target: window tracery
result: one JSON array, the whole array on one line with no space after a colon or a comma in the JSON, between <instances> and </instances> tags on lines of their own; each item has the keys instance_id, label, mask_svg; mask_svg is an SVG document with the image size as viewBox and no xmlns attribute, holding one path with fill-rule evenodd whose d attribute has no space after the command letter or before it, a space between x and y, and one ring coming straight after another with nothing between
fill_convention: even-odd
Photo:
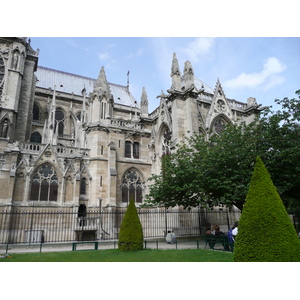
<instances>
[{"instance_id":1,"label":"window tracery","mask_svg":"<svg viewBox=\"0 0 300 300\"><path fill-rule=\"evenodd\" d=\"M217 119L214 123L213 126L215 132L219 133L225 129L226 123L222 118Z\"/></svg>"},{"instance_id":2,"label":"window tracery","mask_svg":"<svg viewBox=\"0 0 300 300\"><path fill-rule=\"evenodd\" d=\"M55 133L57 129L58 131L58 135L63 135L64 131L64 123L65 117L63 111L59 110L56 110L55 113L55 120L54 131Z\"/></svg>"},{"instance_id":3,"label":"window tracery","mask_svg":"<svg viewBox=\"0 0 300 300\"><path fill-rule=\"evenodd\" d=\"M142 181L137 171L133 169L129 169L124 175L122 179L121 187L122 191L122 201L123 203L127 203L129 202L132 197L136 203L142 203L142 189L143 191Z\"/></svg>"},{"instance_id":4,"label":"window tracery","mask_svg":"<svg viewBox=\"0 0 300 300\"><path fill-rule=\"evenodd\" d=\"M52 165L47 163L40 166L33 175L31 185L30 200L35 201L57 201L58 191L58 178L57 174Z\"/></svg>"},{"instance_id":5,"label":"window tracery","mask_svg":"<svg viewBox=\"0 0 300 300\"><path fill-rule=\"evenodd\" d=\"M165 129L163 134L162 141L162 155L167 155L171 154L170 145L171 147L171 136L172 136L170 131L169 129Z\"/></svg>"}]
</instances>

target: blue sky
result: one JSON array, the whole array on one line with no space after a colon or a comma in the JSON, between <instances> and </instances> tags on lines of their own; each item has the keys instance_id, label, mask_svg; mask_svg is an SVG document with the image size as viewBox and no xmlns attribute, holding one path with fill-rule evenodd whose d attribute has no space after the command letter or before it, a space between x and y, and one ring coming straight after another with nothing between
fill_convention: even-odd
<instances>
[{"instance_id":1,"label":"blue sky","mask_svg":"<svg viewBox=\"0 0 300 300\"><path fill-rule=\"evenodd\" d=\"M170 73L173 53L175 52L179 61L180 69L183 73L184 61L189 60L192 64L196 77L202 80L213 89L219 77L226 96L246 103L248 97L255 97L259 103L265 106L274 105L274 98L295 97L295 91L300 89L300 37L247 37L243 38L231 37L203 37L105 37L30 37L32 47L40 50L38 65L93 78L97 78L101 67L104 66L108 81L123 85L127 85L127 73L129 69L130 89L136 100L140 101L143 86L147 90L149 104L149 112L155 109L159 103L158 95L171 87Z\"/></svg>"}]
</instances>

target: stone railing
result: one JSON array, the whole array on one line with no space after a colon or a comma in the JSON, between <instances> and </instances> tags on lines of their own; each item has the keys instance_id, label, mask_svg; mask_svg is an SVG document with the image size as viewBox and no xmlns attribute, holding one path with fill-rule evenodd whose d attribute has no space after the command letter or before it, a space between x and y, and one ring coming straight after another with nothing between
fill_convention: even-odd
<instances>
[{"instance_id":1,"label":"stone railing","mask_svg":"<svg viewBox=\"0 0 300 300\"><path fill-rule=\"evenodd\" d=\"M43 120L32 120L32 125L39 126L44 126L45 121Z\"/></svg>"},{"instance_id":2,"label":"stone railing","mask_svg":"<svg viewBox=\"0 0 300 300\"><path fill-rule=\"evenodd\" d=\"M54 145L52 146L55 152L58 156L81 156L85 157L89 155L89 149L86 149L71 147ZM46 146L45 144L31 143L20 143L19 146L21 152L26 153L30 153L34 154L42 152L44 150Z\"/></svg>"},{"instance_id":3,"label":"stone railing","mask_svg":"<svg viewBox=\"0 0 300 300\"><path fill-rule=\"evenodd\" d=\"M228 102L231 107L231 108L236 109L242 110L246 110L248 106L247 105L246 103L239 102L235 100L233 100L227 99Z\"/></svg>"},{"instance_id":4,"label":"stone railing","mask_svg":"<svg viewBox=\"0 0 300 300\"><path fill-rule=\"evenodd\" d=\"M124 120L112 119L111 121L111 125L118 127L133 129L137 129L140 130L142 129L142 125L137 122Z\"/></svg>"}]
</instances>

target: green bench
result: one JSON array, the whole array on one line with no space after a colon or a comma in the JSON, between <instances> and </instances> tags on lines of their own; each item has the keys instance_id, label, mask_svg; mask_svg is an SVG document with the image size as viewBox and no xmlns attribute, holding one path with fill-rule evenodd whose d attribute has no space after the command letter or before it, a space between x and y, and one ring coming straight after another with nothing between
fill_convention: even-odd
<instances>
[{"instance_id":1,"label":"green bench","mask_svg":"<svg viewBox=\"0 0 300 300\"><path fill-rule=\"evenodd\" d=\"M206 234L204 237L205 245L205 250L208 244L210 248L210 249L215 250L215 246L216 244L220 244L224 247L223 248L222 250L229 251L233 252L234 247L234 243L230 242L228 237L225 234L219 235Z\"/></svg>"}]
</instances>

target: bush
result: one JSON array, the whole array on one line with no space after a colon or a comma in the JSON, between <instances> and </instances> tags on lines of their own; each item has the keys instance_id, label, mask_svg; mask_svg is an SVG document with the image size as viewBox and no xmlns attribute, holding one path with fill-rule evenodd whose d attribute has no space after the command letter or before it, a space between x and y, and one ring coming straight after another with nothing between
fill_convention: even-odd
<instances>
[{"instance_id":1,"label":"bush","mask_svg":"<svg viewBox=\"0 0 300 300\"><path fill-rule=\"evenodd\" d=\"M143 232L141 223L139 219L136 207L133 199L131 199L125 214L120 228L118 246L119 251L128 251L143 250Z\"/></svg>"},{"instance_id":2,"label":"bush","mask_svg":"<svg viewBox=\"0 0 300 300\"><path fill-rule=\"evenodd\" d=\"M272 181L268 172L260 158L257 157L252 177L239 223L238 234L236 238L234 254L234 261L241 262L273 262L278 261L283 262L300 261L300 242L295 229L279 195Z\"/></svg>"}]
</instances>

